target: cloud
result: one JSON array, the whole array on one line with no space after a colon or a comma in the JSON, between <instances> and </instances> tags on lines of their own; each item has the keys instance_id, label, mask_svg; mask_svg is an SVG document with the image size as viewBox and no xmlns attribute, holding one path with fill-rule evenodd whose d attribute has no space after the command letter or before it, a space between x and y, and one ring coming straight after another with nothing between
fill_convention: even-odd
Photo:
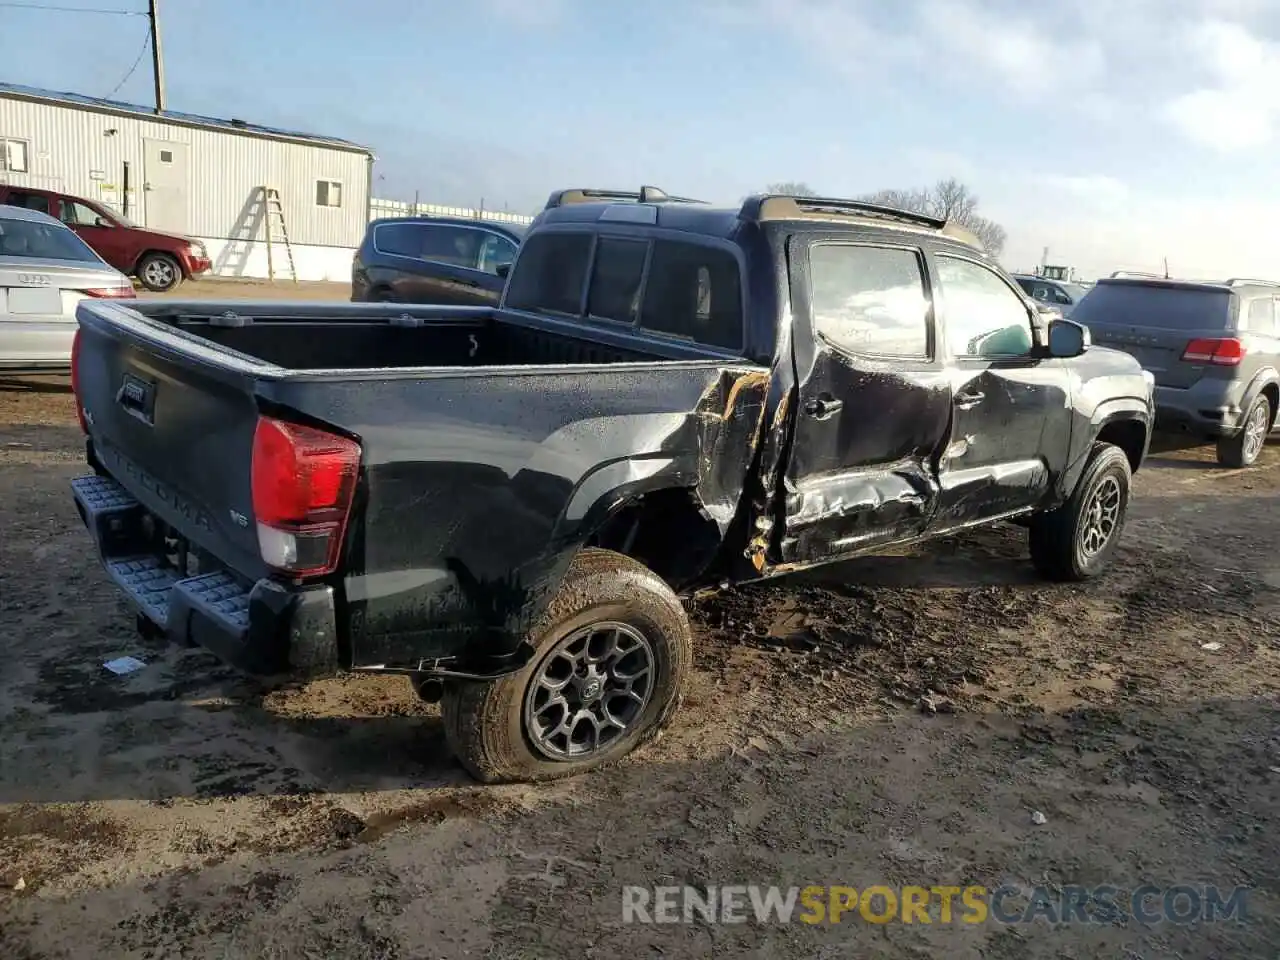
<instances>
[{"instance_id":1,"label":"cloud","mask_svg":"<svg viewBox=\"0 0 1280 960\"><path fill-rule=\"evenodd\" d=\"M993 88L1013 98L1037 100L1069 90L1078 90L1096 81L1106 67L1103 47L1091 37L1048 29L1044 18L988 0L901 0L888 15L890 7L839 0L753 0L749 4L717 5L716 18L728 25L764 27L789 32L793 39L816 52L833 70L863 78L893 79L893 70L924 70L955 83Z\"/></svg>"},{"instance_id":2,"label":"cloud","mask_svg":"<svg viewBox=\"0 0 1280 960\"><path fill-rule=\"evenodd\" d=\"M1048 190L1066 194L1078 200L1104 206L1124 201L1131 194L1127 184L1117 178L1105 175L1069 175L1047 174L1035 178L1037 185Z\"/></svg>"},{"instance_id":3,"label":"cloud","mask_svg":"<svg viewBox=\"0 0 1280 960\"><path fill-rule=\"evenodd\" d=\"M1274 138L1280 117L1280 102L1275 91L1280 90L1280 45L1257 37L1239 23L1205 20L1184 39L1193 67L1208 78L1208 84L1173 97L1164 107L1163 116L1178 131L1193 142L1224 153L1230 153L1264 145Z\"/></svg>"}]
</instances>

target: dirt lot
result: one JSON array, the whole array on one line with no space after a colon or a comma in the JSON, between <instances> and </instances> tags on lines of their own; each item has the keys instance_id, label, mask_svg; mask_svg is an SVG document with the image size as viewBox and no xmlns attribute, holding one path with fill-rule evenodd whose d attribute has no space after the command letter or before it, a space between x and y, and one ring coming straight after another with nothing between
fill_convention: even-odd
<instances>
[{"instance_id":1,"label":"dirt lot","mask_svg":"<svg viewBox=\"0 0 1280 960\"><path fill-rule=\"evenodd\" d=\"M1280 649L1277 645L1280 450L1273 445L1253 471L1218 470L1204 449L1157 453L1142 472L1120 562L1107 580L1087 586L1047 586L1032 579L1020 530L1004 528L938 544L922 555L876 559L699 604L697 672L685 706L666 735L614 770L546 787L475 788L443 755L439 719L400 682L351 678L273 689L242 680L204 654L146 643L93 560L66 490L81 457L69 395L40 388L0 391L0 607L7 627L0 681L0 958L226 958L628 957L1275 958L1280 947L1280 710ZM620 922L623 884L952 885L1248 885L1247 923L952 924L722 925L632 926ZM124 679L107 673L104 660L138 655L148 667Z\"/></svg>"},{"instance_id":2,"label":"dirt lot","mask_svg":"<svg viewBox=\"0 0 1280 960\"><path fill-rule=\"evenodd\" d=\"M311 281L288 282L247 279L221 279L213 278L185 282L169 294L154 294L135 284L139 296L149 298L218 299L252 300L257 299L284 300L349 300L351 293L350 283Z\"/></svg>"}]
</instances>

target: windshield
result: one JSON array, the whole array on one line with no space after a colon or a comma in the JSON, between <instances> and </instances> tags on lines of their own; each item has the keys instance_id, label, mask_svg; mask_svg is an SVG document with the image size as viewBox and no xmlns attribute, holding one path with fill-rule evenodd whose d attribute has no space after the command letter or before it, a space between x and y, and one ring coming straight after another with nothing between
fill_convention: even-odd
<instances>
[{"instance_id":1,"label":"windshield","mask_svg":"<svg viewBox=\"0 0 1280 960\"><path fill-rule=\"evenodd\" d=\"M40 259L57 259L100 264L104 263L94 251L69 229L60 225L23 220L0 218L0 256Z\"/></svg>"},{"instance_id":2,"label":"windshield","mask_svg":"<svg viewBox=\"0 0 1280 960\"><path fill-rule=\"evenodd\" d=\"M1230 291L1207 287L1176 286L1139 283L1098 283L1075 308L1070 318L1084 324L1101 323L1176 330L1225 329L1230 317Z\"/></svg>"}]
</instances>

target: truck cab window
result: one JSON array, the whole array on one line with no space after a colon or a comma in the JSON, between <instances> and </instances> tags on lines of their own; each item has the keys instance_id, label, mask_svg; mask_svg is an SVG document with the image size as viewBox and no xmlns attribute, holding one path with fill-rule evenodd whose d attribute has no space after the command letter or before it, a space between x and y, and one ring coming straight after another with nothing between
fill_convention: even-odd
<instances>
[{"instance_id":1,"label":"truck cab window","mask_svg":"<svg viewBox=\"0 0 1280 960\"><path fill-rule=\"evenodd\" d=\"M925 290L919 254L912 250L869 247L845 244L819 243L810 249L811 305L815 332L836 347L855 354L923 358L929 355L928 336L929 302Z\"/></svg>"},{"instance_id":2,"label":"truck cab window","mask_svg":"<svg viewBox=\"0 0 1280 960\"><path fill-rule=\"evenodd\" d=\"M737 350L743 346L743 309L740 277L737 259L730 252L708 245L661 240L655 242L641 312L641 326L648 330L690 338L699 343Z\"/></svg>"},{"instance_id":3,"label":"truck cab window","mask_svg":"<svg viewBox=\"0 0 1280 960\"><path fill-rule=\"evenodd\" d=\"M1029 354L1033 344L1029 315L1022 299L996 273L978 263L949 256L938 256L936 260L939 282L945 303L947 339L953 355L959 357L1021 357Z\"/></svg>"},{"instance_id":4,"label":"truck cab window","mask_svg":"<svg viewBox=\"0 0 1280 960\"><path fill-rule=\"evenodd\" d=\"M590 233L552 231L535 234L524 243L520 252L518 265L513 268L507 291L505 305L510 308L535 312L552 312L577 316L581 313L583 288L586 280L593 239Z\"/></svg>"},{"instance_id":5,"label":"truck cab window","mask_svg":"<svg viewBox=\"0 0 1280 960\"><path fill-rule=\"evenodd\" d=\"M640 288L649 247L646 241L614 239L601 237L598 242L588 301L588 312L590 316L631 324L635 322L639 309Z\"/></svg>"}]
</instances>

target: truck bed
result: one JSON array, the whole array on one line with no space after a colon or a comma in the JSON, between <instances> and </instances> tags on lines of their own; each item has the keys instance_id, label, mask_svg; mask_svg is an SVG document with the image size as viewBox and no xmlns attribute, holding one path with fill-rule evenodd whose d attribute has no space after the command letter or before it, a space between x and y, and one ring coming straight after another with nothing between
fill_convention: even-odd
<instances>
[{"instance_id":1,"label":"truck bed","mask_svg":"<svg viewBox=\"0 0 1280 960\"><path fill-rule=\"evenodd\" d=\"M247 356L287 370L364 370L428 367L461 367L617 363L672 358L582 338L580 328L548 318L531 319L485 307L456 307L383 304L335 305L260 303L239 304L227 311L227 304L156 302L130 307L142 315Z\"/></svg>"},{"instance_id":2,"label":"truck bed","mask_svg":"<svg viewBox=\"0 0 1280 960\"><path fill-rule=\"evenodd\" d=\"M397 305L187 304L160 301L134 307L82 302L75 376L96 477L84 479L75 495L107 564L150 619L179 638L255 653L279 638L255 639L248 625L287 595L317 602L333 625L306 635L336 635L342 665L368 668L452 656L464 640L480 653L502 647L539 608L582 535L628 497L650 488L685 487L696 491L711 519L724 528L736 510L761 420L768 373L757 365L688 344L656 342L614 331L481 308L406 307ZM265 562L255 521L251 461L261 418L299 423L347 438L360 446L359 478L338 570L321 582L292 586ZM212 584L220 604L249 618L217 620L218 644L196 636L194 613ZM155 534L122 536L112 524L133 529L143 516L153 519ZM175 568L169 544L178 542L181 559Z\"/></svg>"}]
</instances>

